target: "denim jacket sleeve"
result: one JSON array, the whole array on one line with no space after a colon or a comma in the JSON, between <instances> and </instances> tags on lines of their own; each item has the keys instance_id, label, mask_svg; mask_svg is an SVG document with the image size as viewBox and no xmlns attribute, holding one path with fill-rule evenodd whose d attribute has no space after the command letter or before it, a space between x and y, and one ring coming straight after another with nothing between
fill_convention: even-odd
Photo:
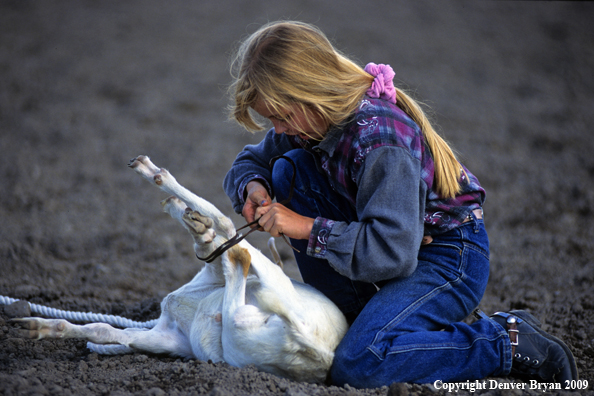
<instances>
[{"instance_id":1,"label":"denim jacket sleeve","mask_svg":"<svg viewBox=\"0 0 594 396\"><path fill-rule=\"evenodd\" d=\"M408 276L416 269L418 251L422 241L424 227L423 220L427 186L420 176L421 168L419 160L414 158L402 147L387 146L374 149L366 156L364 166L359 174L356 210L359 218L357 222L335 222L320 218L316 219L308 247L308 255L327 259L331 266L341 274L351 279L369 282Z\"/></svg>"},{"instance_id":2,"label":"denim jacket sleeve","mask_svg":"<svg viewBox=\"0 0 594 396\"><path fill-rule=\"evenodd\" d=\"M269 166L270 160L274 157L282 154L294 148L285 134L276 134L272 128L260 143L255 145L247 145L237 156L231 168L226 175L223 184L224 191L229 197L236 213L241 213L245 202L243 195L245 188L249 181L256 179L262 182L268 190L272 198L274 198L271 186L271 170Z\"/></svg>"}]
</instances>

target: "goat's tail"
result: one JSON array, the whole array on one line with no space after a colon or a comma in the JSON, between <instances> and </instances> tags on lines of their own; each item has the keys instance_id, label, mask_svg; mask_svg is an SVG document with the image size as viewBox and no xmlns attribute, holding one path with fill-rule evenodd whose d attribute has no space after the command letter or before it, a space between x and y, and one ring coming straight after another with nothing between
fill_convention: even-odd
<instances>
[{"instance_id":1,"label":"goat's tail","mask_svg":"<svg viewBox=\"0 0 594 396\"><path fill-rule=\"evenodd\" d=\"M83 323L97 322L110 324L110 325L122 328L153 328L157 323L159 319L143 322L134 321L120 316L88 312L83 312L67 311L49 307L42 306L34 303L27 302L32 312L48 318L63 319L76 322ZM20 300L0 295L0 305L8 305L22 300Z\"/></svg>"}]
</instances>

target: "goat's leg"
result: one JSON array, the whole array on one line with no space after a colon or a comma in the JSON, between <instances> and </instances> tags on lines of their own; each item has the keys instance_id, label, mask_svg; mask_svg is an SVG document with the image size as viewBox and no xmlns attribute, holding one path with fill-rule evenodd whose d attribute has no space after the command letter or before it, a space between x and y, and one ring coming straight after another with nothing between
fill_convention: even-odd
<instances>
[{"instance_id":1,"label":"goat's leg","mask_svg":"<svg viewBox=\"0 0 594 396\"><path fill-rule=\"evenodd\" d=\"M149 157L141 155L131 160L128 166L147 180L169 194L175 196L184 202L188 206L202 215L209 218L213 219L215 229L226 238L232 238L235 234L235 228L231 220L225 216L213 205L209 202L198 196L179 184L175 178L164 168L159 168L150 161Z\"/></svg>"},{"instance_id":2,"label":"goat's leg","mask_svg":"<svg viewBox=\"0 0 594 396\"><path fill-rule=\"evenodd\" d=\"M334 350L348 327L345 317L336 306L321 293L313 288L299 283L294 284L281 268L273 263L258 250L248 244L244 245L239 245L248 249L251 259L251 266L252 270L260 280L261 287L252 295L261 311L275 313L283 320L294 341L301 345L305 355L309 356L310 363L315 362L323 367L331 365Z\"/></svg>"},{"instance_id":3,"label":"goat's leg","mask_svg":"<svg viewBox=\"0 0 594 396\"><path fill-rule=\"evenodd\" d=\"M247 244L245 247L249 252L251 259L251 268L260 281L260 287L252 292L252 297L260 311L273 314L267 325L261 327L261 333L274 340L268 345L277 345L276 353L272 356L277 363L273 370L298 381L323 382L334 358L334 350L348 329L348 325L341 311L321 293L312 287L291 280L280 268L269 260L260 252ZM256 344L259 338L252 338L252 344ZM268 331L274 324L276 327L274 332ZM267 347L266 351L273 352L274 348ZM276 323L275 319L282 323ZM290 360L285 356L291 356Z\"/></svg>"},{"instance_id":4,"label":"goat's leg","mask_svg":"<svg viewBox=\"0 0 594 396\"><path fill-rule=\"evenodd\" d=\"M267 245L270 251L274 261L281 269L285 268L281 258L276 246L274 237L270 237L267 243Z\"/></svg>"},{"instance_id":5,"label":"goat's leg","mask_svg":"<svg viewBox=\"0 0 594 396\"><path fill-rule=\"evenodd\" d=\"M223 329L222 334L222 342L225 361L234 366L241 367L253 363L257 364L268 359L262 359L264 354L269 352L260 344L265 343L271 346L283 344L274 338L283 334L282 326L275 332L265 334L260 331L267 325L273 314L263 312L257 307L246 303L246 280L250 265L251 257L247 250L238 246L234 246L225 253L222 258L226 281L222 312Z\"/></svg>"},{"instance_id":6,"label":"goat's leg","mask_svg":"<svg viewBox=\"0 0 594 396\"><path fill-rule=\"evenodd\" d=\"M172 196L161 202L164 212L168 213L173 218L179 221L190 234L194 241L194 251L198 257L206 257L212 253L215 249L227 240L226 238L219 236L213 228L214 224L211 218L206 217L186 206L186 204L176 197ZM219 264L215 264L217 276L221 281L224 277Z\"/></svg>"},{"instance_id":7,"label":"goat's leg","mask_svg":"<svg viewBox=\"0 0 594 396\"><path fill-rule=\"evenodd\" d=\"M94 323L83 325L76 325L62 319L48 319L33 317L12 319L23 328L19 331L20 337L35 339L67 339L71 338L82 339L95 344L119 344L136 350L154 353L165 353L177 356L194 357L190 343L184 335L174 326L168 325L166 320L161 319L154 328L149 330L129 329L117 329L105 323Z\"/></svg>"},{"instance_id":8,"label":"goat's leg","mask_svg":"<svg viewBox=\"0 0 594 396\"><path fill-rule=\"evenodd\" d=\"M251 258L251 266L252 270L259 279L262 285L261 293L266 293L267 297L260 300L261 307L266 308L270 304L270 309L274 312L282 315L285 310L289 313L298 312L306 312L308 308L302 306L300 297L291 280L283 271L281 265L276 265L269 260L263 253L246 242L243 241L238 245L248 250ZM282 306L288 307L277 312Z\"/></svg>"},{"instance_id":9,"label":"goat's leg","mask_svg":"<svg viewBox=\"0 0 594 396\"><path fill-rule=\"evenodd\" d=\"M212 219L202 215L198 212L191 209L185 203L175 196L171 196L161 202L164 212L168 213L172 218L178 220L190 234L193 238L196 244L204 245L204 244L211 244L216 236L216 232L213 228L213 223Z\"/></svg>"},{"instance_id":10,"label":"goat's leg","mask_svg":"<svg viewBox=\"0 0 594 396\"><path fill-rule=\"evenodd\" d=\"M226 282L225 291L223 302L223 321L233 318L235 312L238 308L246 305L246 280L249 270L251 262L251 257L247 249L241 247L236 245L223 254L222 264Z\"/></svg>"},{"instance_id":11,"label":"goat's leg","mask_svg":"<svg viewBox=\"0 0 594 396\"><path fill-rule=\"evenodd\" d=\"M241 367L250 364L255 364L258 369L301 381L320 382L324 380L333 358L333 352L327 349L324 342L318 343L310 335L314 330L306 322L310 319L306 316L297 323L286 317L295 318L291 310L300 310L298 306L289 307L283 299L273 290L260 283L260 286L253 287L245 278L250 265L261 258L251 256L252 251L238 245L230 249L223 257L226 282L222 313L223 319L222 343L225 362ZM260 295L253 304L247 304L246 289L248 294L255 293ZM267 260L267 265L275 268L282 273L282 269ZM303 315L309 315L309 310L304 310ZM262 300L266 300L266 306L262 305Z\"/></svg>"}]
</instances>

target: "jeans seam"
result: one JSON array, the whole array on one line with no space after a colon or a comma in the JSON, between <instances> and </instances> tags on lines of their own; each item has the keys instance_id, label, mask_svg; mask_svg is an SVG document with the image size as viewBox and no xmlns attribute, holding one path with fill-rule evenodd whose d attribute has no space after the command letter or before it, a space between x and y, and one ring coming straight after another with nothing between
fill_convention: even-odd
<instances>
[{"instance_id":1,"label":"jeans seam","mask_svg":"<svg viewBox=\"0 0 594 396\"><path fill-rule=\"evenodd\" d=\"M489 261L489 255L487 251L481 247L476 244L471 242L467 242L468 239L472 239L467 237L467 231L468 233L467 227L462 226L457 228L458 232L459 232L462 243L464 249L468 248L481 254ZM474 222L470 222L463 225L474 225Z\"/></svg>"},{"instance_id":2,"label":"jeans seam","mask_svg":"<svg viewBox=\"0 0 594 396\"><path fill-rule=\"evenodd\" d=\"M379 355L379 351L375 346L378 342L378 340L382 338L384 333L386 333L389 329L393 328L396 324L402 322L410 313L415 311L415 308L422 304L423 302L440 294L447 289L452 288L453 282L449 281L444 284L438 287L433 289L428 293L417 299L379 331L376 334L372 342L368 347L371 351L378 351L373 353ZM457 277L454 281L455 282L459 281L461 277Z\"/></svg>"},{"instance_id":3,"label":"jeans seam","mask_svg":"<svg viewBox=\"0 0 594 396\"><path fill-rule=\"evenodd\" d=\"M480 254L488 260L490 259L489 254L483 249L474 244L468 243L464 243L464 247L468 249L472 250Z\"/></svg>"},{"instance_id":4,"label":"jeans seam","mask_svg":"<svg viewBox=\"0 0 594 396\"><path fill-rule=\"evenodd\" d=\"M446 349L459 350L465 350L472 349L477 341L484 341L491 342L495 341L502 336L498 333L497 336L491 337L484 336L472 339L471 344L437 344L439 345L431 344L421 344L409 345L399 350L392 350L385 355L392 355L414 351L423 350L442 350Z\"/></svg>"},{"instance_id":5,"label":"jeans seam","mask_svg":"<svg viewBox=\"0 0 594 396\"><path fill-rule=\"evenodd\" d=\"M507 375L511 372L512 366L512 358L513 360L511 341L507 332L500 324L489 318L488 320L491 325L495 327L499 336L498 338L502 338L504 341L503 345L504 349L503 366L501 370L501 375Z\"/></svg>"}]
</instances>

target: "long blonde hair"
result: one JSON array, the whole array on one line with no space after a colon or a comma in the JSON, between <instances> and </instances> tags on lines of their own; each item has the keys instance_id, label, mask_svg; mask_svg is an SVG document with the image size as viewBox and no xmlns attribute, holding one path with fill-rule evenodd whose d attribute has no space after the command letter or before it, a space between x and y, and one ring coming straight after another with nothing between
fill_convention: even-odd
<instances>
[{"instance_id":1,"label":"long blonde hair","mask_svg":"<svg viewBox=\"0 0 594 396\"><path fill-rule=\"evenodd\" d=\"M341 126L355 111L374 78L359 66L335 49L323 32L314 26L300 22L289 21L268 23L251 35L241 44L232 63L231 72L234 79L229 90L234 101L230 107L230 117L250 131L262 130L264 126L255 120L252 110L258 100L262 100L272 110L280 113L290 105L300 106L303 111L308 110L319 114L326 125ZM435 163L435 190L441 196L447 198L454 197L460 190L461 167L449 145L437 134L419 104L397 87L397 105L416 122L422 131Z\"/></svg>"}]
</instances>

